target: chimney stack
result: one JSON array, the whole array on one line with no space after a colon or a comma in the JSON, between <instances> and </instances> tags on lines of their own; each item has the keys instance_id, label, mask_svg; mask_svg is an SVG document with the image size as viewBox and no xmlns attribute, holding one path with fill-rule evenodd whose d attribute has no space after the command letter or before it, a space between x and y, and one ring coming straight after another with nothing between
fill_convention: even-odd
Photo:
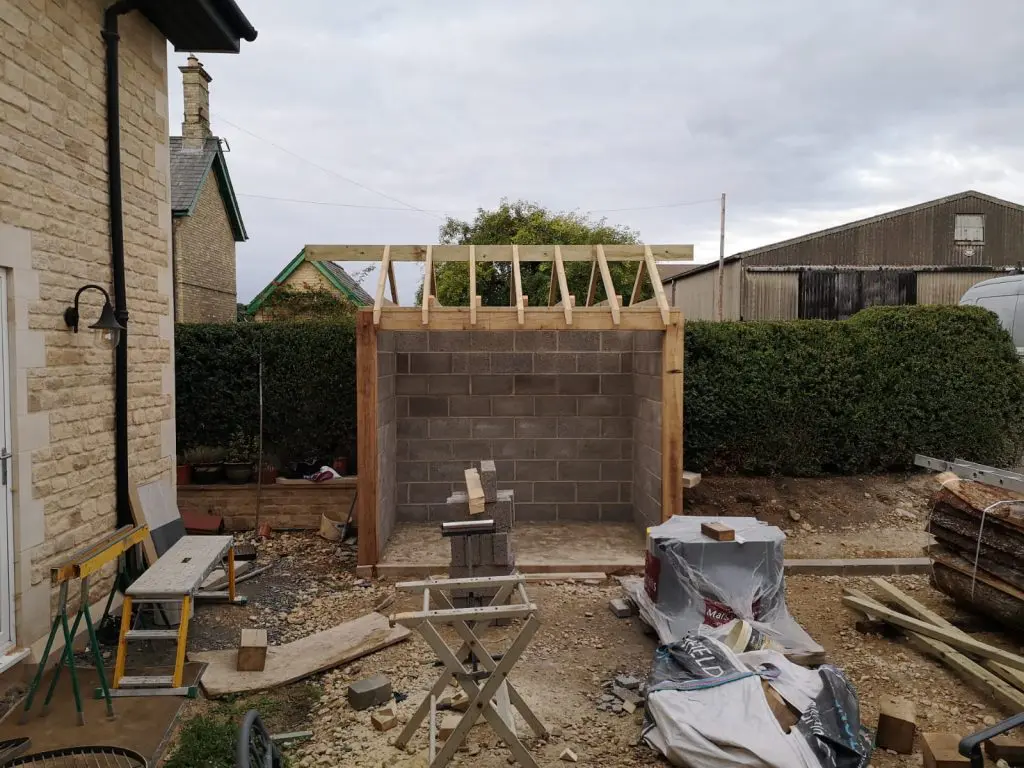
<instances>
[{"instance_id":1,"label":"chimney stack","mask_svg":"<svg viewBox=\"0 0 1024 768\"><path fill-rule=\"evenodd\" d=\"M206 138L211 137L209 107L209 84L212 79L195 55L189 55L186 65L178 68L183 73L184 120L182 124L182 135L184 139L184 147L192 149L203 149Z\"/></svg>"}]
</instances>

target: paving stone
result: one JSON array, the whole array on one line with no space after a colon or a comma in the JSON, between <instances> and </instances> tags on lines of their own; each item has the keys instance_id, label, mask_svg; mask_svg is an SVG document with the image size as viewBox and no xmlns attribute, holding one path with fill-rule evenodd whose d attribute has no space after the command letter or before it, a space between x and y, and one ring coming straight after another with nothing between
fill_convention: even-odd
<instances>
[{"instance_id":1,"label":"paving stone","mask_svg":"<svg viewBox=\"0 0 1024 768\"><path fill-rule=\"evenodd\" d=\"M392 698L392 685L390 680L381 674L354 682L348 688L347 696L350 706L358 712L387 702Z\"/></svg>"},{"instance_id":2,"label":"paving stone","mask_svg":"<svg viewBox=\"0 0 1024 768\"><path fill-rule=\"evenodd\" d=\"M635 677L628 675L620 675L615 678L614 683L615 685L627 690L633 691L638 690L641 684L641 680Z\"/></svg>"}]
</instances>

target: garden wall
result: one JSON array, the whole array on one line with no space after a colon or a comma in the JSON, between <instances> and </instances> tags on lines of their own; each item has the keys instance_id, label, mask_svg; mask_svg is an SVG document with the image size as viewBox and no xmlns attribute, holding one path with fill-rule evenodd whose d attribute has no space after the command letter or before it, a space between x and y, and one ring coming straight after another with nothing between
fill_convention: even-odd
<instances>
[{"instance_id":1,"label":"garden wall","mask_svg":"<svg viewBox=\"0 0 1024 768\"><path fill-rule=\"evenodd\" d=\"M333 519L345 520L355 495L357 477L351 476L325 483L264 485L260 493L260 521L269 523L275 530L294 529L319 529L322 515L326 514ZM179 511L223 516L228 531L252 530L256 525L257 486L253 483L242 485L181 485L176 488Z\"/></svg>"}]
</instances>

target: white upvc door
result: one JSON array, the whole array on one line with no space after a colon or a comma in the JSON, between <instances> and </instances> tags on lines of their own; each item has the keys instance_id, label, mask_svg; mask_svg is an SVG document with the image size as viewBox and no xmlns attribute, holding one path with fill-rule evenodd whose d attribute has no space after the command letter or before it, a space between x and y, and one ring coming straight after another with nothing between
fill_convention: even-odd
<instances>
[{"instance_id":1,"label":"white upvc door","mask_svg":"<svg viewBox=\"0 0 1024 768\"><path fill-rule=\"evenodd\" d=\"M11 426L10 379L10 347L7 298L8 276L5 270L0 270L0 484L0 564L0 651L5 650L15 643L14 590L14 549L12 483L13 474Z\"/></svg>"}]
</instances>

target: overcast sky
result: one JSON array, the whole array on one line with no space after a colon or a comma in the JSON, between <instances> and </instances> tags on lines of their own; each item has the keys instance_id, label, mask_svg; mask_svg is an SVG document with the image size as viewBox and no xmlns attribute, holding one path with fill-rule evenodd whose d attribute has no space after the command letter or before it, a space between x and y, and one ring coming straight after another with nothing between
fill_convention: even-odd
<instances>
[{"instance_id":1,"label":"overcast sky","mask_svg":"<svg viewBox=\"0 0 1024 768\"><path fill-rule=\"evenodd\" d=\"M238 246L238 298L248 302L306 243L434 243L445 213L466 219L506 197L527 199L555 209L574 209L636 228L647 243L694 243L697 262L718 258L719 194L728 194L726 252L730 253L970 188L1024 203L1024 3L1019 0L914 0L823 3L818 0L737 0L716 4L661 0L405 0L345 4L334 0L238 0L260 35L238 55L199 55L211 75L212 130L230 143L229 166L250 240ZM182 53L171 53L171 133L180 131ZM414 264L398 275L404 303L419 284Z\"/></svg>"}]
</instances>

